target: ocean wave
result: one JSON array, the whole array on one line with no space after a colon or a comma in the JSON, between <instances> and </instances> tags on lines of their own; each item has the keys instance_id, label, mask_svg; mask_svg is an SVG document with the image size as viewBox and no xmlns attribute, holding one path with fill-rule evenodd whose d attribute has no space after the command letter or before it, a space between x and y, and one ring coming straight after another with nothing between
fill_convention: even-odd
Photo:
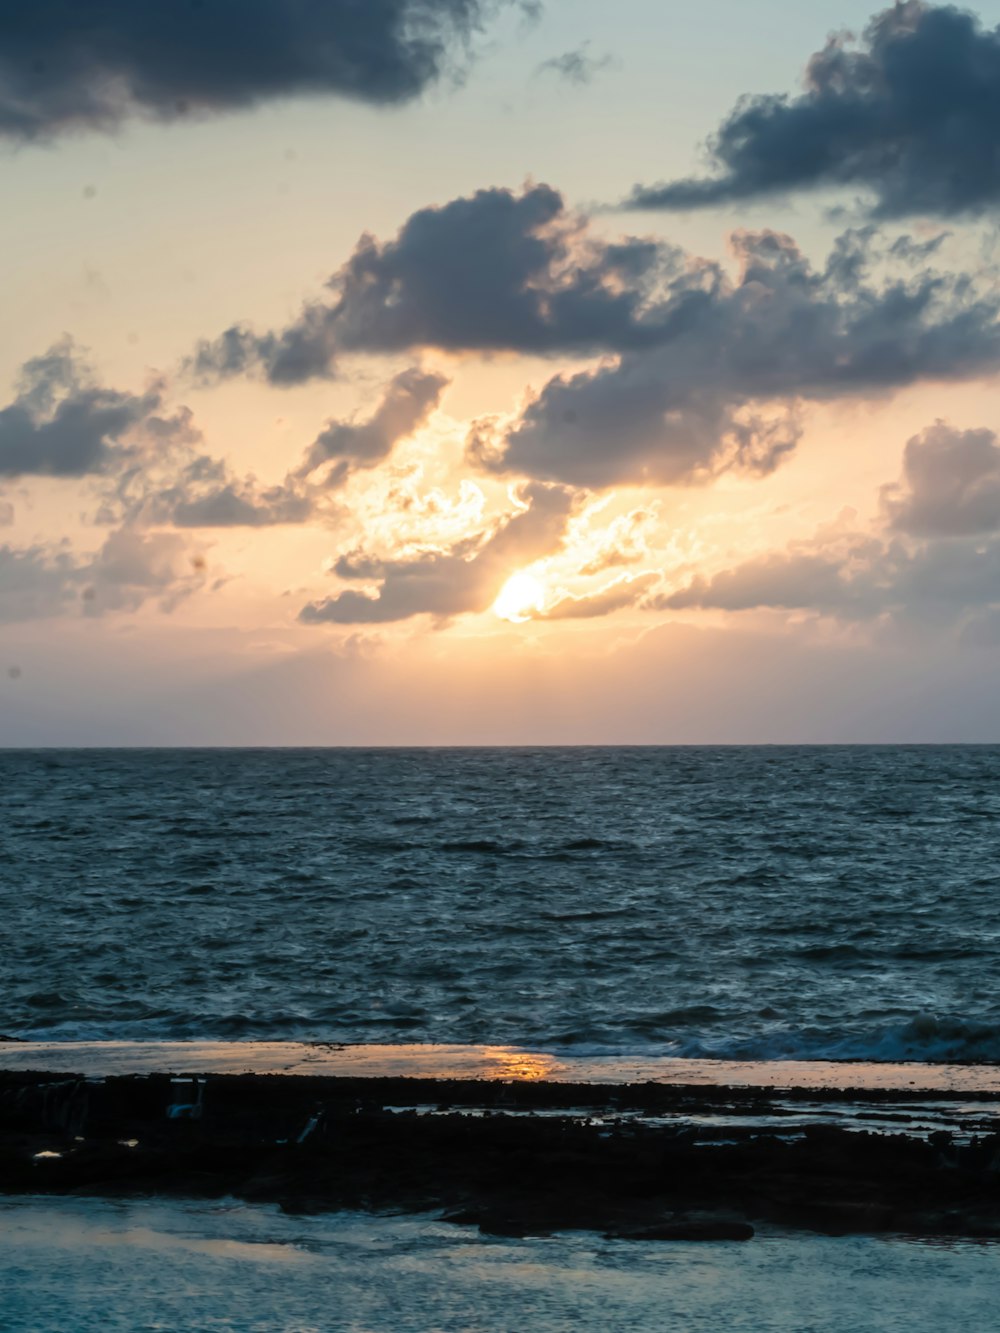
<instances>
[{"instance_id":1,"label":"ocean wave","mask_svg":"<svg viewBox=\"0 0 1000 1333\"><path fill-rule=\"evenodd\" d=\"M763 1032L727 1036L718 1032L721 1012L711 1006L693 1006L660 1016L678 1025L698 1024L700 1033L665 1038L662 1034L667 1022L657 1024L660 1036L647 1038L634 1030L624 1033L585 1025L566 1027L543 1038L503 1039L502 1043L532 1052L586 1058L669 1058L751 1062L827 1061L841 1063L1000 1064L1000 1024L918 1014L904 1024L862 1032L775 1027ZM336 1021L317 1023L300 1014L280 1014L269 1020L258 1015L228 1014L206 1022L172 1020L161 1014L132 1022L68 1021L36 1024L11 1031L6 1039L22 1041L191 1040L279 1040L379 1045L400 1042L418 1044L498 1044L481 1033L444 1032L429 1042L417 1031L424 1026L425 1014L418 1008L413 1011L350 1016L349 1031L341 1029Z\"/></svg>"},{"instance_id":2,"label":"ocean wave","mask_svg":"<svg viewBox=\"0 0 1000 1333\"><path fill-rule=\"evenodd\" d=\"M708 1039L700 1036L676 1042L676 1054L683 1057L734 1060L797 1060L866 1061L877 1063L911 1062L937 1064L960 1063L1000 1063L1000 1023L920 1014L903 1024L867 1031L772 1029L765 1033L730 1038Z\"/></svg>"}]
</instances>

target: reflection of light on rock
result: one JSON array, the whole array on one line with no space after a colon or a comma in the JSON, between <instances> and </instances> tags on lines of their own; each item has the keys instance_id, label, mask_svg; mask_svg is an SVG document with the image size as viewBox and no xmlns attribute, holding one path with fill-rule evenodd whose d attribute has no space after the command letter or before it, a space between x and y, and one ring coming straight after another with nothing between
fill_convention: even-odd
<instances>
[{"instance_id":1,"label":"reflection of light on rock","mask_svg":"<svg viewBox=\"0 0 1000 1333\"><path fill-rule=\"evenodd\" d=\"M557 1062L552 1056L523 1051L488 1048L484 1053L490 1066L488 1076L521 1081L540 1081L552 1076L557 1066Z\"/></svg>"}]
</instances>

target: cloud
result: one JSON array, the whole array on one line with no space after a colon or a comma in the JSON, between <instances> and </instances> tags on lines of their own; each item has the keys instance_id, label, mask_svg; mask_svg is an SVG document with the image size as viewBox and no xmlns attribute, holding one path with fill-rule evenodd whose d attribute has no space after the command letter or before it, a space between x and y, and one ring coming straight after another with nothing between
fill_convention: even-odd
<instances>
[{"instance_id":1,"label":"cloud","mask_svg":"<svg viewBox=\"0 0 1000 1333\"><path fill-rule=\"evenodd\" d=\"M898 540L885 543L861 534L827 550L792 549L762 556L709 578L697 577L682 590L650 600L651 609L717 609L726 611L763 610L799 611L854 621L866 621L881 617L926 624L952 624L973 611L1000 606L1000 540L981 544L936 540L914 546Z\"/></svg>"},{"instance_id":2,"label":"cloud","mask_svg":"<svg viewBox=\"0 0 1000 1333\"><path fill-rule=\"evenodd\" d=\"M872 18L859 44L846 35L834 36L808 63L804 93L794 98L778 95L744 97L709 143L713 175L635 188L627 207L687 209L829 187L858 187L872 196L872 215L884 217L919 215L948 217L992 209L1000 199L1000 29L986 30L974 15L949 5L928 5L916 0L902 0Z\"/></svg>"},{"instance_id":3,"label":"cloud","mask_svg":"<svg viewBox=\"0 0 1000 1333\"><path fill-rule=\"evenodd\" d=\"M615 60L609 53L599 57L592 56L589 52L589 42L584 42L579 47L543 61L535 70L536 76L551 74L568 83L578 86L585 86L591 83L598 74L614 66Z\"/></svg>"},{"instance_id":4,"label":"cloud","mask_svg":"<svg viewBox=\"0 0 1000 1333\"><path fill-rule=\"evenodd\" d=\"M347 352L396 353L423 346L452 351L513 351L531 354L587 353L649 346L666 339L679 313L676 304L652 303L653 291L673 277L683 288L697 285L676 271L683 256L676 248L631 237L612 244L591 235L584 221L570 212L558 191L540 184L519 194L497 187L414 213L391 242L364 235L350 259L327 283L334 299L309 303L287 329L258 333L236 324L214 340L200 343L187 368L200 381L256 373L279 385L334 375L336 355Z\"/></svg>"},{"instance_id":5,"label":"cloud","mask_svg":"<svg viewBox=\"0 0 1000 1333\"><path fill-rule=\"evenodd\" d=\"M190 418L185 414L162 416L163 400L162 386L158 385L138 396L98 386L73 341L68 337L23 365L14 400L0 410L0 476L14 477L27 476L78 477L103 473L122 465L137 453L139 435L161 447L191 439Z\"/></svg>"},{"instance_id":6,"label":"cloud","mask_svg":"<svg viewBox=\"0 0 1000 1333\"><path fill-rule=\"evenodd\" d=\"M646 317L671 331L656 347L628 352L598 368L552 378L513 421L494 419L477 423L468 439L471 459L484 468L596 488L628 483L675 484L703 482L733 467L761 476L771 472L795 447L799 438L798 403L847 396L878 396L917 382L965 380L994 373L1000 364L1000 303L995 292L978 293L966 278L949 278L925 266L922 255L895 246L880 252L874 234L851 232L840 238L824 268L815 269L788 236L768 231L735 234L733 244L739 267L735 277L705 262L688 261L687 277L661 298L668 312ZM874 258L893 267L877 281L868 274Z\"/></svg>"},{"instance_id":7,"label":"cloud","mask_svg":"<svg viewBox=\"0 0 1000 1333\"><path fill-rule=\"evenodd\" d=\"M328 464L332 464L324 479L325 487L339 486L354 469L375 467L387 458L397 443L410 436L424 424L436 408L449 381L445 376L412 367L395 376L387 387L381 401L371 416L363 422L329 421L312 445L297 472L299 477L306 477Z\"/></svg>"},{"instance_id":8,"label":"cloud","mask_svg":"<svg viewBox=\"0 0 1000 1333\"><path fill-rule=\"evenodd\" d=\"M846 511L838 522L822 528L810 539L793 542L782 551L768 552L711 575L695 575L683 587L647 598L648 609L711 609L731 612L762 610L811 613L855 622L883 618L929 624L949 624L1000 605L1000 489L1000 450L992 431L954 431L939 422L908 442L904 454L903 481L880 490L887 531L857 532L848 527L855 511Z\"/></svg>"},{"instance_id":9,"label":"cloud","mask_svg":"<svg viewBox=\"0 0 1000 1333\"><path fill-rule=\"evenodd\" d=\"M625 576L612 582L599 591L579 596L566 595L532 618L545 620L588 619L602 617L635 606L646 591L663 577L657 571L635 576Z\"/></svg>"},{"instance_id":10,"label":"cloud","mask_svg":"<svg viewBox=\"0 0 1000 1333\"><path fill-rule=\"evenodd\" d=\"M822 614L852 614L861 618L873 616L890 604L900 564L908 559L902 547L891 548L870 537L856 534L833 546L817 550L809 543L794 545L784 552L767 553L709 577L696 576L683 588L650 601L653 609L715 609L731 611L758 609L807 610Z\"/></svg>"},{"instance_id":11,"label":"cloud","mask_svg":"<svg viewBox=\"0 0 1000 1333\"><path fill-rule=\"evenodd\" d=\"M163 467L153 460L122 475L114 500L106 506L106 515L134 524L169 524L179 528L261 527L300 524L334 511L324 498L356 469L373 468L388 457L395 445L418 429L430 417L449 381L440 375L411 368L392 378L372 416L361 422L330 421L306 452L300 465L279 483L265 486L253 474L238 478L223 461L193 450L168 456Z\"/></svg>"},{"instance_id":12,"label":"cloud","mask_svg":"<svg viewBox=\"0 0 1000 1333\"><path fill-rule=\"evenodd\" d=\"M267 487L251 474L238 479L224 461L189 450L146 460L115 478L98 515L101 522L122 522L131 526L171 525L180 528L263 527L306 522L315 513L315 500L310 490L296 478L288 475L284 482Z\"/></svg>"},{"instance_id":13,"label":"cloud","mask_svg":"<svg viewBox=\"0 0 1000 1333\"><path fill-rule=\"evenodd\" d=\"M65 546L36 545L23 548L0 545L0 622L7 623L73 613L96 617L111 612L135 612L148 600L157 599L160 610L170 612L179 602L204 586L204 563L178 535L169 533L143 534L125 529L111 533L96 554L80 559Z\"/></svg>"},{"instance_id":14,"label":"cloud","mask_svg":"<svg viewBox=\"0 0 1000 1333\"><path fill-rule=\"evenodd\" d=\"M946 276L930 266L940 241L883 240L873 228L848 231L837 240L824 267L813 267L790 237L771 231L735 233L731 239L737 272L659 241L628 237L609 243L568 210L559 192L540 184L519 194L496 188L413 214L389 243L366 237L330 283L333 300L312 302L287 329L260 333L236 325L215 341L200 343L187 369L200 379L253 372L280 384L335 373L338 358L349 353L392 354L423 349L610 358L597 369L553 378L514 421L480 421L470 436L470 457L483 468L586 486L700 482L732 467L766 475L795 447L799 437L798 401L883 393L918 382L970 379L994 372L1000 363L1000 295L964 275Z\"/></svg>"},{"instance_id":15,"label":"cloud","mask_svg":"<svg viewBox=\"0 0 1000 1333\"><path fill-rule=\"evenodd\" d=\"M259 526L303 522L313 514L314 500L298 478L290 477L281 485L264 487L252 476L236 479L224 463L200 451L203 438L186 406L169 411L165 403L166 385L161 379L139 396L105 387L96 381L79 348L67 337L43 354L27 361L21 369L13 402L0 409L0 477L96 478L101 497L98 521L131 526L169 524L179 527ZM12 517L9 505L0 501L0 524Z\"/></svg>"},{"instance_id":16,"label":"cloud","mask_svg":"<svg viewBox=\"0 0 1000 1333\"><path fill-rule=\"evenodd\" d=\"M242 481L228 480L201 493L191 493L185 489L184 482L158 497L165 520L180 528L262 527L303 523L314 515L314 503L309 495L297 489L292 482L268 487L262 486L251 476Z\"/></svg>"},{"instance_id":17,"label":"cloud","mask_svg":"<svg viewBox=\"0 0 1000 1333\"><path fill-rule=\"evenodd\" d=\"M563 487L530 482L518 491L518 508L487 530L440 549L422 551L400 558L383 559L360 550L341 557L333 570L342 579L378 583L375 594L349 589L304 607L299 617L305 624L332 624L389 623L427 613L442 622L460 614L487 611L505 581L514 571L558 549L565 538L567 526L578 502L571 491Z\"/></svg>"},{"instance_id":18,"label":"cloud","mask_svg":"<svg viewBox=\"0 0 1000 1333\"><path fill-rule=\"evenodd\" d=\"M220 113L294 96L332 95L389 106L415 98L453 64L454 53L504 0L316 0L187 0L182 4L118 0L33 0L0 7L0 135L19 141L45 140L66 132L87 130L112 131L133 117L165 122Z\"/></svg>"},{"instance_id":19,"label":"cloud","mask_svg":"<svg viewBox=\"0 0 1000 1333\"><path fill-rule=\"evenodd\" d=\"M881 488L882 508L891 529L919 537L976 535L1000 531L1000 444L995 433L986 429L958 431L940 421L908 441L904 452L902 481Z\"/></svg>"},{"instance_id":20,"label":"cloud","mask_svg":"<svg viewBox=\"0 0 1000 1333\"><path fill-rule=\"evenodd\" d=\"M652 534L659 517L659 506L655 503L618 516L610 524L593 548L586 564L581 567L580 574L586 576L593 575L615 567L639 562L649 556L648 538Z\"/></svg>"}]
</instances>

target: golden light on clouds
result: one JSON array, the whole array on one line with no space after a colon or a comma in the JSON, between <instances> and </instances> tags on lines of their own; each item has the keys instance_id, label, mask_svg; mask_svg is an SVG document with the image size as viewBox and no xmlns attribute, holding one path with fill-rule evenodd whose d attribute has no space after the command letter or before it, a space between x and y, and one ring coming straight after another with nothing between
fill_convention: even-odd
<instances>
[{"instance_id":1,"label":"golden light on clouds","mask_svg":"<svg viewBox=\"0 0 1000 1333\"><path fill-rule=\"evenodd\" d=\"M531 619L533 614L541 611L544 603L545 589L542 583L532 575L524 571L519 571L511 576L504 585L494 602L493 611L499 618L514 623L523 623Z\"/></svg>"}]
</instances>

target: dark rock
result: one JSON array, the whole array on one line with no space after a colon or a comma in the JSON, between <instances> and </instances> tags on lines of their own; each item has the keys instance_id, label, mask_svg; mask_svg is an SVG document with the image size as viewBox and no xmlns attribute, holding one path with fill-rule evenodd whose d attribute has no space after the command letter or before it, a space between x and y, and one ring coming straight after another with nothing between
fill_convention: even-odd
<instances>
[{"instance_id":1,"label":"dark rock","mask_svg":"<svg viewBox=\"0 0 1000 1333\"><path fill-rule=\"evenodd\" d=\"M104 1079L0 1072L0 1193L155 1193L277 1202L285 1211L305 1213L346 1208L437 1210L446 1221L477 1227L486 1235L521 1237L572 1227L637 1240L746 1240L754 1233L744 1217L837 1233L903 1231L925 1235L1000 1235L1000 1139L995 1132L926 1140L912 1132L860 1132L836 1123L797 1123L794 1105L812 1111L808 1098L750 1090L535 1084L505 1088L508 1110L497 1109L497 1087L470 1081L207 1075L200 1119L168 1119L178 1086L166 1075ZM780 1129L760 1128L776 1100L783 1104ZM726 1116L725 1132L711 1132L711 1120ZM874 1106L890 1104L880 1092L869 1097ZM386 1108L402 1105L419 1109L398 1114Z\"/></svg>"}]
</instances>

